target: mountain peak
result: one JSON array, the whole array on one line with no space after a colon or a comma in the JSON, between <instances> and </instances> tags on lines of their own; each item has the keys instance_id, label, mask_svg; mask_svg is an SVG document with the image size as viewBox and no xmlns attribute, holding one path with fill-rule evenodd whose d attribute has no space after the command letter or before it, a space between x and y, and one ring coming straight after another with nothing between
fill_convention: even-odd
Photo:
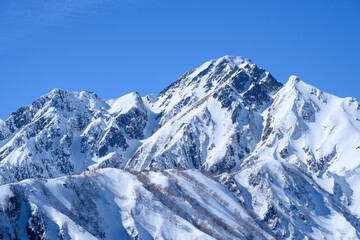
<instances>
[{"instance_id":1,"label":"mountain peak","mask_svg":"<svg viewBox=\"0 0 360 240\"><path fill-rule=\"evenodd\" d=\"M295 83L302 81L301 80L298 76L294 75L292 75L290 76L288 81Z\"/></svg>"},{"instance_id":2,"label":"mountain peak","mask_svg":"<svg viewBox=\"0 0 360 240\"><path fill-rule=\"evenodd\" d=\"M301 92L308 92L312 89L316 89L314 87L306 83L297 76L295 75L291 75L286 83L283 88L282 91L290 91L295 90Z\"/></svg>"},{"instance_id":3,"label":"mountain peak","mask_svg":"<svg viewBox=\"0 0 360 240\"><path fill-rule=\"evenodd\" d=\"M250 60L240 57L226 55L218 59L211 60L203 64L199 67L184 74L175 82L171 84L158 94L158 100L154 105L155 112L160 112L164 111L172 114L176 114L185 106L191 105L199 101L215 91L227 92L231 89L237 92L236 94L241 95L254 107L260 109L264 103L270 101L270 95L283 85L262 68L251 62Z\"/></svg>"},{"instance_id":4,"label":"mountain peak","mask_svg":"<svg viewBox=\"0 0 360 240\"><path fill-rule=\"evenodd\" d=\"M224 62L228 64L231 68L234 68L235 66L239 66L245 62L247 62L251 63L251 61L240 56L234 56L226 55L218 59L212 60L216 66L217 65L220 64Z\"/></svg>"},{"instance_id":5,"label":"mountain peak","mask_svg":"<svg viewBox=\"0 0 360 240\"><path fill-rule=\"evenodd\" d=\"M299 77L295 75L291 75L289 78L287 83L285 84L294 85L295 85L301 82L303 82Z\"/></svg>"},{"instance_id":6,"label":"mountain peak","mask_svg":"<svg viewBox=\"0 0 360 240\"><path fill-rule=\"evenodd\" d=\"M202 238L197 231L206 233L203 238L256 239L304 239L353 239L359 236L360 196L360 157L360 103L354 98L340 99L305 83L298 76L291 76L284 86L262 68L242 57L226 56L208 62L186 73L157 96L149 95L141 98L138 92L132 92L122 97L105 101L90 91L74 92L57 88L15 112L4 122L0 121L0 200L2 225L0 235L11 239L32 237L55 238L120 238L173 238L168 233L174 232L186 239L193 235ZM166 224L148 225L158 218ZM218 175L213 179L208 176L209 172ZM181 168L197 169L202 171L185 170ZM67 175L71 176L55 179L48 179ZM123 226L122 232L114 231Z\"/></svg>"},{"instance_id":7,"label":"mountain peak","mask_svg":"<svg viewBox=\"0 0 360 240\"><path fill-rule=\"evenodd\" d=\"M63 89L57 88L55 88L50 92L42 96L43 97L52 99L52 98L56 97L63 96L63 97L73 95L81 98L82 97L93 98L100 99L100 98L95 92L91 91L84 90L79 92L75 91L71 91Z\"/></svg>"},{"instance_id":8,"label":"mountain peak","mask_svg":"<svg viewBox=\"0 0 360 240\"><path fill-rule=\"evenodd\" d=\"M142 99L140 95L137 91L134 91L119 98L108 100L107 103L110 107L109 112L113 114L116 113L114 114L121 112L126 112L130 110L132 108L139 105L143 105L143 103Z\"/></svg>"},{"instance_id":9,"label":"mountain peak","mask_svg":"<svg viewBox=\"0 0 360 240\"><path fill-rule=\"evenodd\" d=\"M328 98L331 98L336 97L330 94L322 92L322 91L315 87L306 83L298 77L294 75L292 75L282 89L280 90L278 95L286 96L291 97L298 100L301 95L301 98L307 101L311 98L313 102L317 102L319 104L321 103L319 102L326 103Z\"/></svg>"},{"instance_id":10,"label":"mountain peak","mask_svg":"<svg viewBox=\"0 0 360 240\"><path fill-rule=\"evenodd\" d=\"M51 91L50 92L49 94L55 94L64 93L64 92L68 93L70 91L63 89L59 88L55 88Z\"/></svg>"}]
</instances>

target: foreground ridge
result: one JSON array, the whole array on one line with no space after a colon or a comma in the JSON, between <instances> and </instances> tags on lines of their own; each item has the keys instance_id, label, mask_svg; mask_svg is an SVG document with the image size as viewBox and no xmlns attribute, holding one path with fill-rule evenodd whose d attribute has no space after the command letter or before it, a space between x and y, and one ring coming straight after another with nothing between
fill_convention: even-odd
<instances>
[{"instance_id":1,"label":"foreground ridge","mask_svg":"<svg viewBox=\"0 0 360 240\"><path fill-rule=\"evenodd\" d=\"M157 95L140 96L137 91L116 99L104 100L91 91L73 92L57 89L16 111L5 121L0 121L0 217L1 223L0 234L1 239L28 238L57 239L79 238L110 239L126 238L143 239L183 239L187 236L202 239L300 239L306 237L316 239L360 239L360 201L357 197L360 193L360 157L360 102L354 98L341 98L325 93L292 75L284 86L262 68L241 57L226 56L208 62L186 73Z\"/></svg>"}]
</instances>

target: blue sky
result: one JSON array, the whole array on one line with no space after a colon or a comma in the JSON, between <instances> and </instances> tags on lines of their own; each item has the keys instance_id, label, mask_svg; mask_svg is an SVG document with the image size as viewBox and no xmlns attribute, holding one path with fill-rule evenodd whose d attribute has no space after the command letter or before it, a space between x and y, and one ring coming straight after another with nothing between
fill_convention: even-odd
<instances>
[{"instance_id":1,"label":"blue sky","mask_svg":"<svg viewBox=\"0 0 360 240\"><path fill-rule=\"evenodd\" d=\"M356 0L333 1L293 0L277 1L261 0L244 1L240 0L184 0L180 1L132 0L24 0L20 1L4 0L0 2L0 118L5 119L19 107L26 105L55 88L60 88L77 91L82 90L92 90L105 99L114 98L136 90L143 95L150 93L156 94L187 71L200 65L205 61L227 55L243 56L268 70L280 81L285 83L290 75L296 74L306 82L330 93L343 97L352 96L360 98L360 78L358 72L360 68L360 1Z\"/></svg>"}]
</instances>

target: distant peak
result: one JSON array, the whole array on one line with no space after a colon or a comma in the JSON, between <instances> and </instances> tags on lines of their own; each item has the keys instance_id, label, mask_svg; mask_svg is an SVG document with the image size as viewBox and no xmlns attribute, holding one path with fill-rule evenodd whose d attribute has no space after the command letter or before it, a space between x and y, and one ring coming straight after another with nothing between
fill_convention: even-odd
<instances>
[{"instance_id":1,"label":"distant peak","mask_svg":"<svg viewBox=\"0 0 360 240\"><path fill-rule=\"evenodd\" d=\"M301 85L308 85L297 76L296 75L292 75L288 80L284 86L284 88L297 88Z\"/></svg>"},{"instance_id":2,"label":"distant peak","mask_svg":"<svg viewBox=\"0 0 360 240\"><path fill-rule=\"evenodd\" d=\"M128 94L130 98L130 95L134 100L136 102L142 102L142 98L140 94L138 93L140 92L134 91Z\"/></svg>"},{"instance_id":3,"label":"distant peak","mask_svg":"<svg viewBox=\"0 0 360 240\"><path fill-rule=\"evenodd\" d=\"M55 88L49 93L42 96L45 97L52 99L52 98L56 98L60 96L64 97L67 96L71 96L80 97L84 96L88 98L93 98L100 99L100 98L95 92L86 90L80 91L81 92L75 91L71 91L63 89L57 88Z\"/></svg>"},{"instance_id":4,"label":"distant peak","mask_svg":"<svg viewBox=\"0 0 360 240\"><path fill-rule=\"evenodd\" d=\"M326 103L328 98L329 94L323 92L317 88L305 82L298 77L293 75L292 75L284 86L280 94L294 94L297 96L301 95L306 98L308 99L312 99L316 102L320 100L322 101L320 102Z\"/></svg>"},{"instance_id":5,"label":"distant peak","mask_svg":"<svg viewBox=\"0 0 360 240\"><path fill-rule=\"evenodd\" d=\"M196 94L196 98L201 98L208 94L211 91L223 85L228 81L233 83L230 84L235 84L240 92L247 90L252 82L259 82L263 80L260 87L264 86L268 91L273 91L282 85L262 68L251 62L251 60L238 56L226 55L220 58L211 60L206 62L199 67L185 73L176 81L172 83L159 93L158 97L162 98L166 96L160 106L167 106L171 100L170 100L176 91L183 98L186 94L191 100ZM264 81L268 83L264 85Z\"/></svg>"},{"instance_id":6,"label":"distant peak","mask_svg":"<svg viewBox=\"0 0 360 240\"><path fill-rule=\"evenodd\" d=\"M220 59L225 60L230 62L234 62L241 61L241 62L246 60L246 59L240 56L236 56L226 55L224 56L218 59Z\"/></svg>"},{"instance_id":7,"label":"distant peak","mask_svg":"<svg viewBox=\"0 0 360 240\"><path fill-rule=\"evenodd\" d=\"M298 83L302 81L298 76L294 75L290 76L290 77L288 81L290 84L294 84Z\"/></svg>"},{"instance_id":8,"label":"distant peak","mask_svg":"<svg viewBox=\"0 0 360 240\"><path fill-rule=\"evenodd\" d=\"M132 95L138 98L141 98L141 95L136 91L135 91L131 93Z\"/></svg>"},{"instance_id":9,"label":"distant peak","mask_svg":"<svg viewBox=\"0 0 360 240\"><path fill-rule=\"evenodd\" d=\"M49 94L62 94L70 92L69 91L64 89L56 88L52 90Z\"/></svg>"},{"instance_id":10,"label":"distant peak","mask_svg":"<svg viewBox=\"0 0 360 240\"><path fill-rule=\"evenodd\" d=\"M242 64L245 62L247 62L251 63L251 61L240 56L234 56L226 55L218 59L213 60L214 64L217 65L225 62L226 63L232 68L233 68Z\"/></svg>"},{"instance_id":11,"label":"distant peak","mask_svg":"<svg viewBox=\"0 0 360 240\"><path fill-rule=\"evenodd\" d=\"M118 98L117 98L106 101L107 103L110 107L109 112L112 114L122 112L126 112L133 108L133 107L142 106L143 106L143 101L140 95L137 91L135 91Z\"/></svg>"},{"instance_id":12,"label":"distant peak","mask_svg":"<svg viewBox=\"0 0 360 240\"><path fill-rule=\"evenodd\" d=\"M141 97L139 93L136 91L129 93L122 96L121 97L108 100L106 101L109 102L113 102L127 99L128 101L132 100L130 101L136 101L134 102L140 101Z\"/></svg>"}]
</instances>

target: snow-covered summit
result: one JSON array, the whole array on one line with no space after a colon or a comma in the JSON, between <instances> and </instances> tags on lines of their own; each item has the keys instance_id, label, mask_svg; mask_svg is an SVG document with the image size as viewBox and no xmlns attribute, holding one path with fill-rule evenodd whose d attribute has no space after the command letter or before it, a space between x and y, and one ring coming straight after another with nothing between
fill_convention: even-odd
<instances>
[{"instance_id":1,"label":"snow-covered summit","mask_svg":"<svg viewBox=\"0 0 360 240\"><path fill-rule=\"evenodd\" d=\"M130 93L119 98L113 99L106 101L109 105L110 107L109 112L112 114L116 114L121 113L128 112L131 108L136 107L142 104L142 99L139 93L135 91L131 93Z\"/></svg>"},{"instance_id":2,"label":"snow-covered summit","mask_svg":"<svg viewBox=\"0 0 360 240\"><path fill-rule=\"evenodd\" d=\"M270 95L283 85L275 79L270 73L252 63L248 60L241 57L224 56L224 57L206 62L198 68L190 71L182 75L178 80L167 87L159 93L158 99L153 105L152 110L158 113L162 112L163 117L160 123L162 125L166 121L178 114L182 109L196 105L197 103L216 92L220 98L226 97L222 100L226 102L230 92L242 98L250 104L252 108L262 108L266 103L270 101Z\"/></svg>"},{"instance_id":3,"label":"snow-covered summit","mask_svg":"<svg viewBox=\"0 0 360 240\"><path fill-rule=\"evenodd\" d=\"M220 58L211 60L206 62L201 66L200 66L198 70L200 71L210 64L217 65L225 63L230 67L232 68L239 67L243 64L251 63L251 60L247 59L244 58L239 56L234 56L226 55Z\"/></svg>"},{"instance_id":4,"label":"snow-covered summit","mask_svg":"<svg viewBox=\"0 0 360 240\"><path fill-rule=\"evenodd\" d=\"M138 93L134 93L117 100L114 105L110 106L103 100L98 97L95 93L86 91L74 92L60 89L56 89L41 97L28 106L20 108L8 118L0 129L0 182L11 182L33 177L51 177L80 172L93 165L98 166L105 164L109 166L119 166L130 156L139 144L139 139L144 136L147 124L148 113ZM118 109L122 106L128 109Z\"/></svg>"},{"instance_id":5,"label":"snow-covered summit","mask_svg":"<svg viewBox=\"0 0 360 240\"><path fill-rule=\"evenodd\" d=\"M359 216L360 212L358 209L359 203L356 196L360 194L359 187L360 182L355 173L360 171L360 160L359 156L360 142L360 103L354 98L340 98L324 92L304 82L298 77L292 76L289 80L274 96L273 102L263 114L264 118L264 127L261 141L247 159L243 161L239 169L248 169L238 173L243 177L245 173L249 178L253 176L274 174L274 172L292 172L291 174L300 176L305 175L321 189L333 196L331 204L345 205L340 207L349 213ZM277 198L286 195L287 201L295 201L291 204L297 205L296 200L291 198L291 191L279 190L273 190L274 200L265 204L274 207L279 217L289 210L285 208L282 201ZM257 185L249 189L254 195L260 193ZM287 173L282 173L282 177L288 178ZM316 214L309 218L317 219ZM354 223L357 228L359 223ZM274 183L266 183L270 186ZM272 169L277 165L276 170ZM289 185L285 180L284 184ZM290 187L282 187L286 189Z\"/></svg>"},{"instance_id":6,"label":"snow-covered summit","mask_svg":"<svg viewBox=\"0 0 360 240\"><path fill-rule=\"evenodd\" d=\"M94 93L86 91L76 92L56 89L14 112L8 119L0 123L0 182L2 189L0 196L0 218L3 222L0 232L2 238L7 230L9 238L23 233L14 226L21 223L22 232L47 236L112 238L117 230L124 236L143 239L164 237L177 238L169 233L174 231L185 236L193 234L204 239L227 237L231 238L286 239L359 239L360 220L360 157L360 102L353 98L338 98L303 82L299 77L293 76L283 85L262 68L242 57L225 56L208 62L186 73L158 94L141 97L137 91L115 99L104 101ZM253 227L243 224L232 231L235 221L243 222L244 216ZM111 222L112 217L120 219L124 227L117 228ZM33 180L38 177L58 179L44 180ZM84 201L91 207L84 209ZM12 218L21 214L21 220ZM162 223L152 222L156 217ZM32 179L9 185L24 179ZM27 209L22 214L18 209Z\"/></svg>"}]
</instances>

